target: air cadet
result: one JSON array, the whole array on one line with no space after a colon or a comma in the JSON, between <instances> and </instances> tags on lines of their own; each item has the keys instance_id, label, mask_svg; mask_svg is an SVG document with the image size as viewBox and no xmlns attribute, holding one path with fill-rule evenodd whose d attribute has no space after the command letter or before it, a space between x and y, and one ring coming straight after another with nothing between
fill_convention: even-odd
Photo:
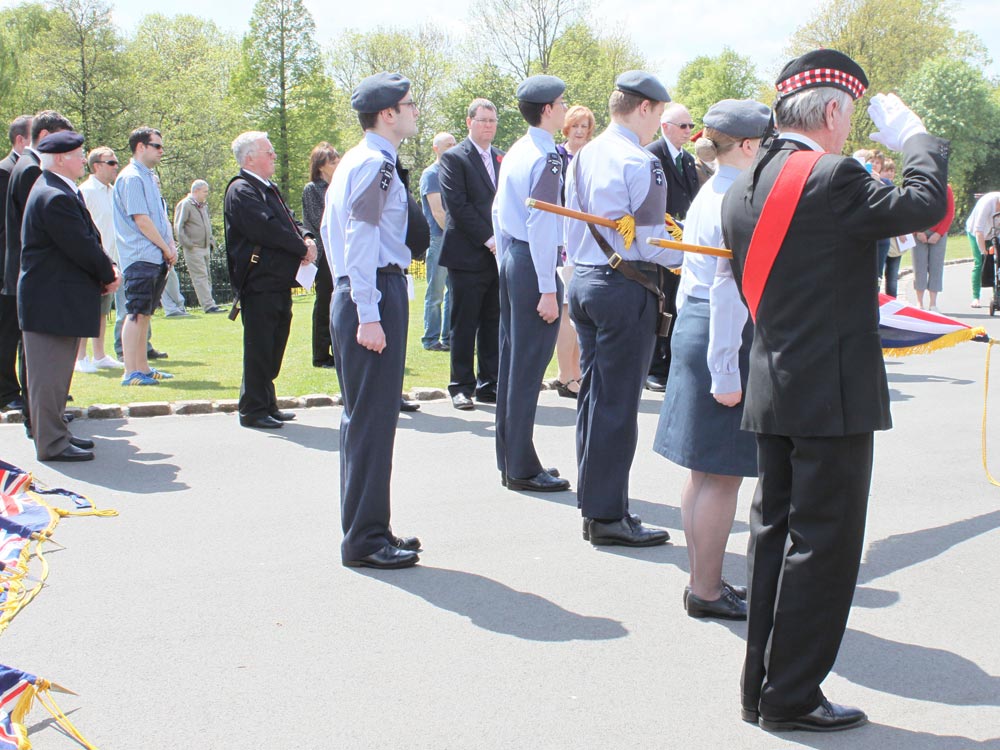
<instances>
[{"instance_id":1,"label":"air cadet","mask_svg":"<svg viewBox=\"0 0 1000 750\"><path fill-rule=\"evenodd\" d=\"M554 352L558 331L563 285L557 273L563 242L563 222L558 215L526 207L528 197L551 203L560 203L563 172L561 159L555 147L554 134L562 128L567 107L563 100L564 82L552 75L533 75L517 88L518 109L530 127L506 154L493 209L494 233L497 241L500 293L500 361L496 415L496 440L497 462L503 484L510 489L544 492L569 490L569 482L543 468L533 445L533 429L541 380Z\"/></svg>"},{"instance_id":2,"label":"air cadet","mask_svg":"<svg viewBox=\"0 0 1000 750\"><path fill-rule=\"evenodd\" d=\"M352 93L351 106L357 112L365 137L344 155L327 191L320 234L335 281L331 318L333 349L343 401L340 431L340 488L343 532L342 561L348 567L403 568L418 563L419 539L394 537L390 527L390 486L392 455L400 405L408 325L408 298L405 271L412 257L406 243L408 203L407 191L396 168L398 147L402 139L416 135L418 111L411 94L409 81L398 73L380 73L364 79Z\"/></svg>"},{"instance_id":3,"label":"air cadet","mask_svg":"<svg viewBox=\"0 0 1000 750\"><path fill-rule=\"evenodd\" d=\"M637 442L638 408L659 322L656 265L675 266L681 264L681 252L648 246L647 237L668 238L664 217L666 183L660 162L641 147L653 137L669 95L661 82L650 73L632 70L619 76L609 102L611 125L576 156L570 166L565 193L568 207L617 220L629 215L635 219L635 240L626 248L622 233L571 219L567 224L568 256L576 267L570 286L569 310L580 340L582 376L577 415L578 503L584 517L584 537L596 545L650 546L667 542L668 532L646 526L628 511L628 477Z\"/></svg>"}]
</instances>

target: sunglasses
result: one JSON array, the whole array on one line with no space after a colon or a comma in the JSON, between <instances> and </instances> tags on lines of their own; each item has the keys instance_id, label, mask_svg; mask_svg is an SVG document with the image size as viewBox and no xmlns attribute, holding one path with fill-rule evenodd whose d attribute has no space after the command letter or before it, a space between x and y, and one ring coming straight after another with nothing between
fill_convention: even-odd
<instances>
[{"instance_id":1,"label":"sunglasses","mask_svg":"<svg viewBox=\"0 0 1000 750\"><path fill-rule=\"evenodd\" d=\"M110 161L98 161L100 160L93 162L96 164L104 164L112 166L118 166L119 162L114 160Z\"/></svg>"},{"instance_id":2,"label":"sunglasses","mask_svg":"<svg viewBox=\"0 0 1000 750\"><path fill-rule=\"evenodd\" d=\"M689 130L694 127L694 123L688 123L680 124L667 121L667 123L674 126L684 130Z\"/></svg>"},{"instance_id":3,"label":"sunglasses","mask_svg":"<svg viewBox=\"0 0 1000 750\"><path fill-rule=\"evenodd\" d=\"M151 143L143 144L150 148L154 148L158 150L163 150L163 144L161 143L157 143L149 142Z\"/></svg>"}]
</instances>

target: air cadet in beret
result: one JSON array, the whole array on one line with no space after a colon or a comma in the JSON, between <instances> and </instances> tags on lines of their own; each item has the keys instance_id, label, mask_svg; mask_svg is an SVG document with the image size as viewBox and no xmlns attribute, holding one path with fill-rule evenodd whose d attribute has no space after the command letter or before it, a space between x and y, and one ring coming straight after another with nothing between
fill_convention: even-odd
<instances>
[{"instance_id":1,"label":"air cadet in beret","mask_svg":"<svg viewBox=\"0 0 1000 750\"><path fill-rule=\"evenodd\" d=\"M328 189L320 232L335 282L331 316L331 332L343 407L340 429L340 491L343 531L342 562L350 567L403 568L418 563L419 539L394 537L390 525L390 487L393 446L400 407L408 323L408 293L404 272L412 258L405 241L407 233L408 191L396 169L399 143L416 134L418 112L410 90L410 82L398 73L380 73L364 79L352 93L351 102L365 135L359 144L345 153Z\"/></svg>"},{"instance_id":2,"label":"air cadet in beret","mask_svg":"<svg viewBox=\"0 0 1000 750\"><path fill-rule=\"evenodd\" d=\"M863 711L828 702L820 686L835 662L850 611L862 551L873 456L873 432L891 427L888 388L880 344L876 276L876 240L922 229L945 215L948 143L928 134L921 120L894 95L875 94L867 110L879 131L871 138L906 157L901 187L873 181L862 165L841 153L851 128L851 116L868 83L862 67L841 52L823 48L789 61L776 81L775 119L779 133L751 167L738 176L722 201L722 227L727 246L733 251L732 270L755 323L742 422L743 429L756 433L759 479L750 514L748 632L742 683L742 718L765 729L829 731L859 726L867 720ZM774 220L764 202L792 210L787 225ZM752 238L767 234L767 245L753 243ZM796 185L791 175L797 171L805 180Z\"/></svg>"},{"instance_id":3,"label":"air cadet in beret","mask_svg":"<svg viewBox=\"0 0 1000 750\"><path fill-rule=\"evenodd\" d=\"M650 546L667 542L668 532L644 526L628 509L628 479L638 437L638 407L657 331L659 298L655 292L611 266L620 259L655 289L657 265L676 266L681 263L681 252L648 246L647 237L668 238L665 225L666 183L660 162L642 147L656 133L668 94L657 78L642 71L630 71L619 76L609 102L611 124L571 161L565 192L567 207L618 220L628 215L635 218L635 239L627 249L620 233L569 219L567 226L568 256L576 266L569 290L569 310L580 340L582 377L577 416L578 500L584 519L584 538L595 544Z\"/></svg>"},{"instance_id":4,"label":"air cadet in beret","mask_svg":"<svg viewBox=\"0 0 1000 750\"><path fill-rule=\"evenodd\" d=\"M496 451L501 480L509 489L546 492L568 490L570 482L543 468L533 445L533 431L541 380L555 350L564 286L557 272L563 244L563 222L557 215L525 206L528 198L559 204L563 175L562 162L555 145L554 134L562 128L567 107L563 99L565 83L552 75L536 75L525 80L517 89L518 108L530 127L508 152L499 179L492 215L499 267L500 303L500 359L496 414Z\"/></svg>"}]
</instances>

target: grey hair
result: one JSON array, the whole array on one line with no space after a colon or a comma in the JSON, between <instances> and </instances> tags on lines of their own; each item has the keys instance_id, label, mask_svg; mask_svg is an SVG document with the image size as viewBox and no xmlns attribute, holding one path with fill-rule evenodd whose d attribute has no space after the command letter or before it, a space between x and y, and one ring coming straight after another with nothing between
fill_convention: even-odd
<instances>
[{"instance_id":1,"label":"grey hair","mask_svg":"<svg viewBox=\"0 0 1000 750\"><path fill-rule=\"evenodd\" d=\"M203 188L208 188L209 184L205 180L201 179L196 179L192 184L190 190L192 193L196 190Z\"/></svg>"},{"instance_id":2,"label":"grey hair","mask_svg":"<svg viewBox=\"0 0 1000 750\"><path fill-rule=\"evenodd\" d=\"M451 133L447 132L438 132L434 137L432 143L433 147L440 148L446 141L450 140L457 141L457 140Z\"/></svg>"},{"instance_id":3,"label":"grey hair","mask_svg":"<svg viewBox=\"0 0 1000 750\"><path fill-rule=\"evenodd\" d=\"M851 94L839 88L823 86L805 89L782 98L775 104L774 111L776 124L779 129L788 128L805 131L818 130L824 126L826 106L831 102L837 102L839 109L845 109L852 99Z\"/></svg>"},{"instance_id":4,"label":"grey hair","mask_svg":"<svg viewBox=\"0 0 1000 750\"><path fill-rule=\"evenodd\" d=\"M242 168L246 159L255 149L258 141L268 138L268 133L259 131L250 131L239 134L234 140L232 144L232 151L237 162Z\"/></svg>"},{"instance_id":5,"label":"grey hair","mask_svg":"<svg viewBox=\"0 0 1000 750\"><path fill-rule=\"evenodd\" d=\"M40 165L43 170L51 170L55 163L57 155L52 153L39 153L40 161Z\"/></svg>"},{"instance_id":6,"label":"grey hair","mask_svg":"<svg viewBox=\"0 0 1000 750\"><path fill-rule=\"evenodd\" d=\"M468 108L467 115L468 119L475 119L479 109L484 108L490 110L495 113L497 113L497 108L490 100L483 98L475 98L470 104Z\"/></svg>"}]
</instances>

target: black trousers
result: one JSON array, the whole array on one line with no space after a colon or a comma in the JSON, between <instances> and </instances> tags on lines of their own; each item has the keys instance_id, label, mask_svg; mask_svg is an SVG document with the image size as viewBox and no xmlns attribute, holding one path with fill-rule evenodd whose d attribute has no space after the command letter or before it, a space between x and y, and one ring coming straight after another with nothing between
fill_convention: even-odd
<instances>
[{"instance_id":1,"label":"black trousers","mask_svg":"<svg viewBox=\"0 0 1000 750\"><path fill-rule=\"evenodd\" d=\"M0 294L0 407L4 406L11 401L21 395L21 388L17 375L17 354L21 337L17 316L16 296Z\"/></svg>"},{"instance_id":2,"label":"black trousers","mask_svg":"<svg viewBox=\"0 0 1000 750\"><path fill-rule=\"evenodd\" d=\"M332 359L332 342L330 332L330 313L333 284L330 268L324 252L319 252L317 265L318 269L314 284L315 298L312 316L312 361L314 365L324 364Z\"/></svg>"},{"instance_id":3,"label":"black trousers","mask_svg":"<svg viewBox=\"0 0 1000 750\"><path fill-rule=\"evenodd\" d=\"M748 561L749 587L747 648L742 680L742 705L770 719L786 719L814 710L824 697L819 686L834 665L848 619L862 553L873 453L872 432L842 437L810 438L757 434L759 479L751 510Z\"/></svg>"},{"instance_id":4,"label":"black trousers","mask_svg":"<svg viewBox=\"0 0 1000 750\"><path fill-rule=\"evenodd\" d=\"M672 327L670 334L665 337L657 336L649 371L649 375L668 379L671 356L671 340L673 329ZM660 279L658 285L666 296L666 312L674 316L675 322L677 317L676 298L680 279L679 275L675 274L664 268L659 271Z\"/></svg>"},{"instance_id":5,"label":"black trousers","mask_svg":"<svg viewBox=\"0 0 1000 750\"><path fill-rule=\"evenodd\" d=\"M452 285L450 376L449 393L454 396L460 393L470 397L475 394L496 392L499 367L499 278L496 266L491 266L485 270L471 271L448 269ZM474 367L474 353L479 367Z\"/></svg>"},{"instance_id":6,"label":"black trousers","mask_svg":"<svg viewBox=\"0 0 1000 750\"><path fill-rule=\"evenodd\" d=\"M503 259L500 271L500 359L495 420L497 465L501 473L516 478L528 478L537 475L543 468L534 447L533 432L541 381L554 352L559 330L559 319L548 324L538 315L537 308L540 296L537 277L528 244L516 240ZM557 306L560 311L564 292L561 278L555 273Z\"/></svg>"},{"instance_id":7,"label":"black trousers","mask_svg":"<svg viewBox=\"0 0 1000 750\"><path fill-rule=\"evenodd\" d=\"M279 374L289 334L292 316L292 306L290 290L272 292L257 292L241 297L244 351L243 364L243 377L240 390L239 413L241 418L256 419L278 411L274 383Z\"/></svg>"},{"instance_id":8,"label":"black trousers","mask_svg":"<svg viewBox=\"0 0 1000 750\"><path fill-rule=\"evenodd\" d=\"M375 284L380 293L379 311L386 342L385 348L380 354L367 349L357 343L358 319L357 307L350 296L351 287L347 276L337 279L332 302L332 338L343 407L340 428L340 490L342 523L344 538L341 547L343 561L356 560L373 553L389 542L390 525L390 485L394 442L398 420L406 351L409 307L405 275L378 273Z\"/></svg>"}]
</instances>

